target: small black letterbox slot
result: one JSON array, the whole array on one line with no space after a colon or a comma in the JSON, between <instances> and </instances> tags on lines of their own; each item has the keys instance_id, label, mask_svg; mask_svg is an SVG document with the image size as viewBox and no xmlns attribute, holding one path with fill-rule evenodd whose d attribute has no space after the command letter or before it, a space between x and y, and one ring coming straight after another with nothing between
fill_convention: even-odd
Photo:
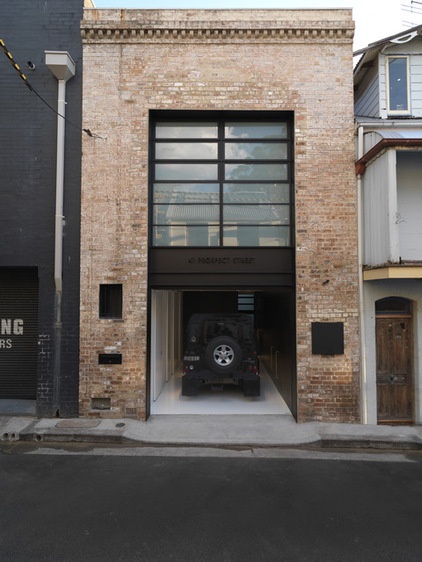
<instances>
[{"instance_id":1,"label":"small black letterbox slot","mask_svg":"<svg viewBox=\"0 0 422 562\"><path fill-rule=\"evenodd\" d=\"M108 353L104 354L99 354L99 358L98 363L101 364L122 364L122 355L118 353Z\"/></svg>"}]
</instances>

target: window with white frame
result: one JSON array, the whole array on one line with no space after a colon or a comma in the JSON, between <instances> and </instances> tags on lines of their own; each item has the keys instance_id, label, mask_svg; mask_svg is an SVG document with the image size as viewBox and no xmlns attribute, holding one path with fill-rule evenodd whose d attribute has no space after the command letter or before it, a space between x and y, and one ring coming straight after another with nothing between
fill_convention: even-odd
<instances>
[{"instance_id":1,"label":"window with white frame","mask_svg":"<svg viewBox=\"0 0 422 562\"><path fill-rule=\"evenodd\" d=\"M151 233L151 246L213 247L260 246L291 246L291 126L289 120L281 114L263 116L255 112L252 116L221 113L193 113L182 116L177 112L163 116L158 113L151 126L151 196L152 200Z\"/></svg>"},{"instance_id":2,"label":"window with white frame","mask_svg":"<svg viewBox=\"0 0 422 562\"><path fill-rule=\"evenodd\" d=\"M389 114L410 114L409 78L408 65L409 61L407 56L386 56L387 76L387 105Z\"/></svg>"}]
</instances>

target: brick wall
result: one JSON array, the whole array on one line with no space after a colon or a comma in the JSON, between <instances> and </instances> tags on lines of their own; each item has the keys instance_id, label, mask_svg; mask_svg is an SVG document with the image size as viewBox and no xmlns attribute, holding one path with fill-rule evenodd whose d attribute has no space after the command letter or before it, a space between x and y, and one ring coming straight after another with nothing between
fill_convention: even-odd
<instances>
[{"instance_id":1,"label":"brick wall","mask_svg":"<svg viewBox=\"0 0 422 562\"><path fill-rule=\"evenodd\" d=\"M94 415L90 408L91 397L110 396L112 409L103 415L123 416L127 409L141 419L146 416L148 167L148 116L150 110L270 110L293 111L295 116L295 152L298 420L359 421L357 255L353 139L352 61L353 24L350 10L238 11L149 11L87 10L82 27L84 46L84 84L83 123L98 136L83 140L81 304L81 412ZM345 355L326 357L311 354L311 322L342 321L345 328ZM124 286L124 322L98 319L98 284L122 282ZM120 368L98 365L97 354L107 349L121 349L125 360Z\"/></svg>"}]
</instances>

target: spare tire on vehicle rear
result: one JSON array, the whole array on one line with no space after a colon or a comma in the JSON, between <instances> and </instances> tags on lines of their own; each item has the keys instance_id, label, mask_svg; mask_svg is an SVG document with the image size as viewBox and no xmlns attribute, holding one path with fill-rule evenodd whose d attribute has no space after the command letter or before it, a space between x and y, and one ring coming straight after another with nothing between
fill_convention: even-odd
<instances>
[{"instance_id":1,"label":"spare tire on vehicle rear","mask_svg":"<svg viewBox=\"0 0 422 562\"><path fill-rule=\"evenodd\" d=\"M219 336L210 341L205 350L205 358L207 366L214 372L223 375L228 375L235 371L240 365L242 358L242 352L240 346L236 340L229 336Z\"/></svg>"}]
</instances>

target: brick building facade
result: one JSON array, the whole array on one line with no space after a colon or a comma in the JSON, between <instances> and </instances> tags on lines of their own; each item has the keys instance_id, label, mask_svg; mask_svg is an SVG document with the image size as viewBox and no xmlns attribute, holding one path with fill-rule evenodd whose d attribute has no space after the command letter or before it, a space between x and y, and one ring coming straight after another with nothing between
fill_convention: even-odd
<instances>
[{"instance_id":1,"label":"brick building facade","mask_svg":"<svg viewBox=\"0 0 422 562\"><path fill-rule=\"evenodd\" d=\"M82 26L84 69L83 122L95 136L84 138L82 166L80 404L80 415L147 418L153 398L153 372L159 356L151 357L154 334L161 333L155 315L161 296L169 306L175 294L182 311L204 291L214 299L214 289L207 278L215 274L219 288L229 294L243 288L262 300L263 359L270 371L275 348L281 363L285 358L286 370L277 377L279 391L298 421L314 420L360 422L359 386L358 279L353 130L352 47L354 25L350 10L229 11L99 10L85 10ZM206 256L212 266L198 273L201 249L191 247L190 259L177 247L159 248L162 230L154 225L153 168L159 166L154 157L161 124L214 122L221 128L230 123L254 125L260 121L286 124L290 196L289 237L275 243L272 248L241 246L207 249ZM122 300L121 314L106 313L115 289ZM254 263L253 271L242 265L229 271L217 264L237 260ZM166 364L175 366L181 354L176 349ZM186 320L178 317L173 306L171 317L181 328ZM261 264L259 260L267 251L274 252Z\"/></svg>"}]
</instances>

